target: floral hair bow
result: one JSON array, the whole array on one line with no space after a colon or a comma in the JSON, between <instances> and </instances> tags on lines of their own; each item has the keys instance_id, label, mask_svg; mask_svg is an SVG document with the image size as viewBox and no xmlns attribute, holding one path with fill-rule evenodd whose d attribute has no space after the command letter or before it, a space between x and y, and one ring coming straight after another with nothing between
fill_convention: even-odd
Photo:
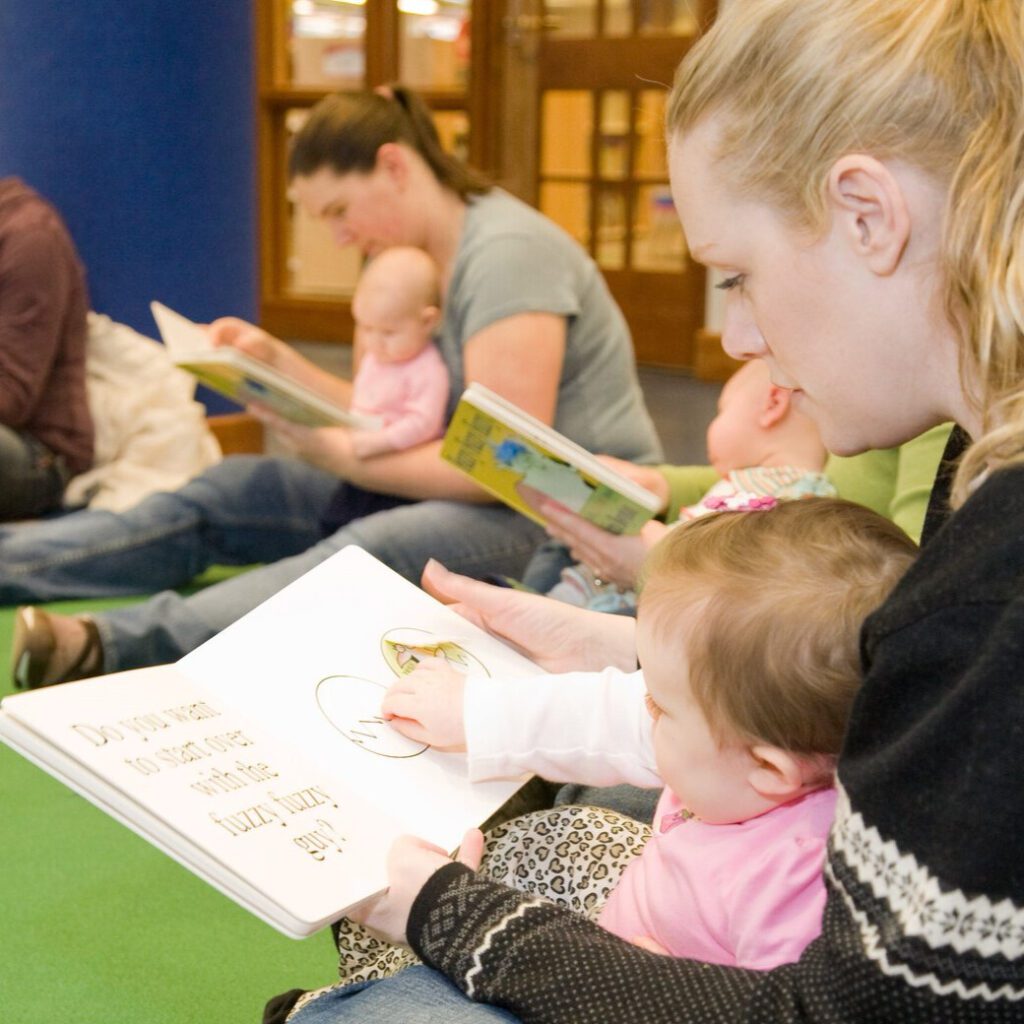
<instances>
[{"instance_id":1,"label":"floral hair bow","mask_svg":"<svg viewBox=\"0 0 1024 1024\"><path fill-rule=\"evenodd\" d=\"M777 507L778 499L773 496L765 495L752 495L748 493L740 493L735 495L725 496L709 496L702 501L703 506L712 511L731 511L736 512L759 511L767 511Z\"/></svg>"}]
</instances>

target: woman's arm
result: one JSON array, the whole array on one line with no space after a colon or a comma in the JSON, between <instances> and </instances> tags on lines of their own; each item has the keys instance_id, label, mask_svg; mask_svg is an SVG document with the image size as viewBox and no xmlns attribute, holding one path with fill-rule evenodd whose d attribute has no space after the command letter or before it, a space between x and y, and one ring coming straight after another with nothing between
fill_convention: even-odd
<instances>
[{"instance_id":1,"label":"woman's arm","mask_svg":"<svg viewBox=\"0 0 1024 1024\"><path fill-rule=\"evenodd\" d=\"M298 353L295 349L256 326L239 318L225 317L211 323L208 329L211 342L215 347L226 346L237 348L250 357L266 363L331 401L347 408L351 400L351 383L321 368Z\"/></svg>"},{"instance_id":2,"label":"woman's arm","mask_svg":"<svg viewBox=\"0 0 1024 1024\"><path fill-rule=\"evenodd\" d=\"M544 313L522 313L499 320L476 333L464 346L464 367L466 382L480 382L549 425L553 422L566 342L566 318ZM365 489L415 499L436 498L488 503L494 499L467 477L440 458L440 439L399 452L383 454L363 460L354 453L349 432L342 429L309 430L275 420L270 421L298 456Z\"/></svg>"},{"instance_id":3,"label":"woman's arm","mask_svg":"<svg viewBox=\"0 0 1024 1024\"><path fill-rule=\"evenodd\" d=\"M426 591L484 629L505 641L549 672L600 671L610 666L628 672L636 670L635 621L632 617L606 614L582 609L536 594L491 585L451 572L432 559L424 569L421 582Z\"/></svg>"},{"instance_id":4,"label":"woman's arm","mask_svg":"<svg viewBox=\"0 0 1024 1024\"><path fill-rule=\"evenodd\" d=\"M450 864L433 873L413 903L406 927L408 942L425 962L446 974L471 999L505 1007L525 1024L576 1024L585 1020L623 1024L714 1024L745 1021L797 1021L806 1019L795 998L780 988L771 1013L758 1013L754 1006L776 987L772 973L703 964L655 954L623 940L560 906L481 879L464 864Z\"/></svg>"}]
</instances>

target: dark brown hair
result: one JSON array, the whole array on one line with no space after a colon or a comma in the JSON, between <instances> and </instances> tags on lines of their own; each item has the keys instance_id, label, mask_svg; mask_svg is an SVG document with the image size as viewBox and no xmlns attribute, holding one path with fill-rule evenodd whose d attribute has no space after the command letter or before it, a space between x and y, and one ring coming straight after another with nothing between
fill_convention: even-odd
<instances>
[{"instance_id":1,"label":"dark brown hair","mask_svg":"<svg viewBox=\"0 0 1024 1024\"><path fill-rule=\"evenodd\" d=\"M289 159L289 177L308 176L325 167L341 174L352 172L370 173L374 168L379 148L386 143L401 143L410 147L424 160L439 182L462 198L487 192L491 184L443 150L429 109L416 94L399 85L392 85L379 92L339 93L326 97L313 107L307 120L294 138Z\"/></svg>"}]
</instances>

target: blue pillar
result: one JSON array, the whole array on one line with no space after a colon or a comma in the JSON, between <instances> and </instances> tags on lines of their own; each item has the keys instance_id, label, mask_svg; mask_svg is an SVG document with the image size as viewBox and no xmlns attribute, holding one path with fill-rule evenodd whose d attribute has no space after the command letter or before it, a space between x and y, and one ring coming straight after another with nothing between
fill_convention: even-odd
<instances>
[{"instance_id":1,"label":"blue pillar","mask_svg":"<svg viewBox=\"0 0 1024 1024\"><path fill-rule=\"evenodd\" d=\"M86 265L93 308L153 336L155 330L147 305L155 297L199 321L230 313L252 319L257 315L257 286L254 19L251 0L133 0L93 0L83 3L1 0L0 5L0 176L17 175L52 201L62 212Z\"/></svg>"}]
</instances>

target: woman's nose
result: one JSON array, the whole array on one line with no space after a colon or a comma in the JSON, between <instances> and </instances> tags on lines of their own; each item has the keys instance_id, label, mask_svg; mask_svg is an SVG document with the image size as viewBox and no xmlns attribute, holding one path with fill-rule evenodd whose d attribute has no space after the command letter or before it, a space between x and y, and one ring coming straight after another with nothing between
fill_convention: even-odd
<instances>
[{"instance_id":1,"label":"woman's nose","mask_svg":"<svg viewBox=\"0 0 1024 1024\"><path fill-rule=\"evenodd\" d=\"M769 351L759 328L748 312L733 305L732 309L727 306L724 318L722 332L722 346L727 354L737 360L744 361L765 356Z\"/></svg>"},{"instance_id":2,"label":"woman's nose","mask_svg":"<svg viewBox=\"0 0 1024 1024\"><path fill-rule=\"evenodd\" d=\"M344 247L352 244L355 240L353 233L342 220L332 220L330 223L330 233L336 245L340 247Z\"/></svg>"}]
</instances>

